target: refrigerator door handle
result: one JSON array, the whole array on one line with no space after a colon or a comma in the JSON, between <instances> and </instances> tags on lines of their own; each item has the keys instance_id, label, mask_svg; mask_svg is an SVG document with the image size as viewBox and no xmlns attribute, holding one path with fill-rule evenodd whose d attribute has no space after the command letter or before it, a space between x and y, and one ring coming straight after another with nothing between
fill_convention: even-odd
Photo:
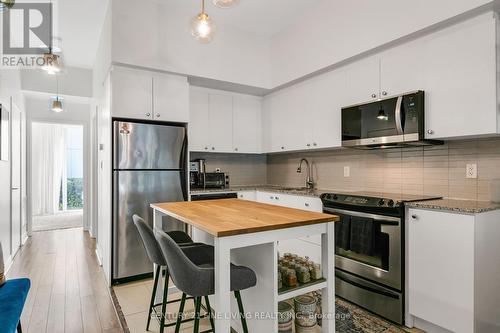
<instances>
[{"instance_id":1,"label":"refrigerator door handle","mask_svg":"<svg viewBox=\"0 0 500 333\"><path fill-rule=\"evenodd\" d=\"M187 187L187 183L188 181L186 172L183 170L187 170L187 154L188 140L187 133L184 137L183 143L181 151L180 162L179 169L181 170L180 174L181 180L180 178L182 194L185 202L188 200Z\"/></svg>"}]
</instances>

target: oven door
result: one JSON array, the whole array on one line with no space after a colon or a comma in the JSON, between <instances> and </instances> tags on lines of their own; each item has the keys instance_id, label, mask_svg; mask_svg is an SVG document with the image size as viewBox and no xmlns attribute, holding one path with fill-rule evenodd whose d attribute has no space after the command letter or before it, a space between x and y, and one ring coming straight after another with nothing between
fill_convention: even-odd
<instances>
[{"instance_id":1,"label":"oven door","mask_svg":"<svg viewBox=\"0 0 500 333\"><path fill-rule=\"evenodd\" d=\"M398 290L402 290L402 269L401 222L401 217L386 216L331 208L324 208L325 213L337 214L344 218L349 218L358 223L370 223L374 225L370 229L374 235L374 251L366 251L352 250L354 244L347 246L336 240L335 252L336 256L335 264L336 268L364 278L369 280L383 284ZM355 241L359 242L359 236L357 240L350 235L351 242ZM338 223L335 227L340 228L342 223Z\"/></svg>"}]
</instances>

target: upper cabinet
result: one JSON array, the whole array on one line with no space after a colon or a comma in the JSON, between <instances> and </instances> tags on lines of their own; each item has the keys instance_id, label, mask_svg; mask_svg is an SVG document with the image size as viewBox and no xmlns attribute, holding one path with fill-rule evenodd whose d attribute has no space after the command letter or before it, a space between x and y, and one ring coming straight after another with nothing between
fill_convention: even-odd
<instances>
[{"instance_id":1,"label":"upper cabinet","mask_svg":"<svg viewBox=\"0 0 500 333\"><path fill-rule=\"evenodd\" d=\"M153 118L157 120L179 122L188 122L189 118L189 85L186 77L177 75L155 74L153 77Z\"/></svg>"},{"instance_id":2,"label":"upper cabinet","mask_svg":"<svg viewBox=\"0 0 500 333\"><path fill-rule=\"evenodd\" d=\"M149 72L142 71L118 67L114 67L111 73L112 103L111 102L112 116L135 119L152 119L152 95L153 87L152 78Z\"/></svg>"},{"instance_id":3,"label":"upper cabinet","mask_svg":"<svg viewBox=\"0 0 500 333\"><path fill-rule=\"evenodd\" d=\"M244 95L235 95L233 98L233 112L232 116L233 122L233 148L234 152L256 153L262 152L262 111L262 99L259 97Z\"/></svg>"},{"instance_id":4,"label":"upper cabinet","mask_svg":"<svg viewBox=\"0 0 500 333\"><path fill-rule=\"evenodd\" d=\"M488 13L460 24L430 35L423 43L426 50L423 59L425 68L426 114L426 137L430 139L440 139L498 134L497 83L496 20Z\"/></svg>"},{"instance_id":5,"label":"upper cabinet","mask_svg":"<svg viewBox=\"0 0 500 333\"><path fill-rule=\"evenodd\" d=\"M210 151L221 152L233 152L233 132L232 128L233 118L233 100L231 95L225 94L209 93L209 117L208 121L209 133L209 139L208 143Z\"/></svg>"},{"instance_id":6,"label":"upper cabinet","mask_svg":"<svg viewBox=\"0 0 500 333\"><path fill-rule=\"evenodd\" d=\"M210 89L191 87L190 100L189 147L190 151L249 153L262 153L262 137L261 133L262 123L262 98L254 96L245 95Z\"/></svg>"},{"instance_id":7,"label":"upper cabinet","mask_svg":"<svg viewBox=\"0 0 500 333\"><path fill-rule=\"evenodd\" d=\"M340 134L341 114L341 108L347 100L344 94L346 90L346 74L344 70L338 70L314 78L276 92L265 97L264 102L264 148L266 152L275 152L296 151L323 148L333 148L341 146Z\"/></svg>"},{"instance_id":8,"label":"upper cabinet","mask_svg":"<svg viewBox=\"0 0 500 333\"><path fill-rule=\"evenodd\" d=\"M182 76L158 73L115 66L112 71L111 75L112 97L112 113L113 117L158 121L184 122L188 122L189 118L189 89L187 78Z\"/></svg>"}]
</instances>

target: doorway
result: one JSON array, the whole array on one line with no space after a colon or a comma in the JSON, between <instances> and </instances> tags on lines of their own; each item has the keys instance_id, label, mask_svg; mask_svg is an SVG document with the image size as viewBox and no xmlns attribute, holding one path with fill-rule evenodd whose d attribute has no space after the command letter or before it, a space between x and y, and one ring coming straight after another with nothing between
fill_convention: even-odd
<instances>
[{"instance_id":1,"label":"doorway","mask_svg":"<svg viewBox=\"0 0 500 333\"><path fill-rule=\"evenodd\" d=\"M32 200L31 204L32 220L32 231L39 231L83 227L84 192L84 130L83 125L75 125L39 122L33 122L31 130L31 180Z\"/></svg>"}]
</instances>

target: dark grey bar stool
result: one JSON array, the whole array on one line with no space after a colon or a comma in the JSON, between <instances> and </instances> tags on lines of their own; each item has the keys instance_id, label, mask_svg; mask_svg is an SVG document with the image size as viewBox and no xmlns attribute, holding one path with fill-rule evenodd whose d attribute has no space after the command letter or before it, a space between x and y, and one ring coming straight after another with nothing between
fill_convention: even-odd
<instances>
[{"instance_id":1,"label":"dark grey bar stool","mask_svg":"<svg viewBox=\"0 0 500 333\"><path fill-rule=\"evenodd\" d=\"M188 297L184 293L182 299L167 301L170 274L167 266L167 262L155 238L153 229L138 215L133 215L133 221L139 232L147 254L151 262L157 265L157 268L154 275L154 283L148 313L147 325L146 330L149 330L151 316L156 306L162 305L160 323L160 332L163 333L165 327L170 327L175 325L177 323L165 324L165 317L167 304L183 301L187 299L195 299L192 297ZM195 243L187 233L180 231L172 231L167 234L178 244L182 247L187 246L199 246L205 244ZM154 300L157 289L157 286L162 268L165 268L165 281L164 286L163 299L161 304L154 304Z\"/></svg>"},{"instance_id":2,"label":"dark grey bar stool","mask_svg":"<svg viewBox=\"0 0 500 333\"><path fill-rule=\"evenodd\" d=\"M199 333L199 322L202 297L204 297L209 314L212 330L204 332L215 332L214 324L208 296L215 293L214 248L208 245L193 247L185 247L181 248L172 237L165 233L160 231L155 234L157 240L167 261L171 276L176 286L185 294L195 297L195 314L194 333ZM237 301L244 333L248 333L248 329L245 316L243 305L239 291L255 286L257 281L255 272L248 267L238 266L231 264L230 275L230 286L235 295ZM185 298L183 295L178 314L182 314L184 310ZM182 315L179 315L175 332L178 333L180 328Z\"/></svg>"}]
</instances>

